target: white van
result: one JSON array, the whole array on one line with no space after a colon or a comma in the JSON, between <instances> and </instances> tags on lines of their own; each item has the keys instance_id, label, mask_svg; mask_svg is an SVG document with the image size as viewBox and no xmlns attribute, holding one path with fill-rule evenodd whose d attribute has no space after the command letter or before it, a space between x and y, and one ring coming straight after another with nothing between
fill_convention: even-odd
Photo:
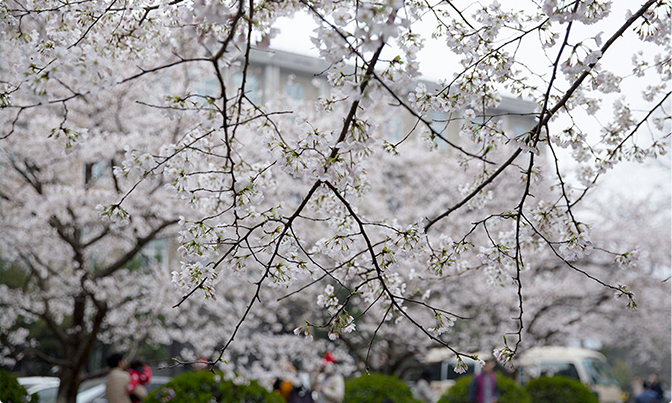
<instances>
[{"instance_id":1,"label":"white van","mask_svg":"<svg viewBox=\"0 0 672 403\"><path fill-rule=\"evenodd\" d=\"M464 373L456 373L455 368L457 365L457 360L455 354L446 348L431 348L425 357L424 364L424 370L428 370L432 375L430 383L432 388L442 395L451 387L455 384L456 379L465 375L471 375L480 373L481 369L480 365L472 359L463 356L463 361L467 366L467 371ZM491 354L484 352L474 354L480 357L489 357Z\"/></svg>"},{"instance_id":2,"label":"white van","mask_svg":"<svg viewBox=\"0 0 672 403\"><path fill-rule=\"evenodd\" d=\"M558 375L574 378L590 388L598 397L600 403L622 403L624 399L624 394L613 375L604 355L596 351L583 348L559 347L533 347L517 356L519 381L523 385L530 379L545 375L549 376Z\"/></svg>"}]
</instances>

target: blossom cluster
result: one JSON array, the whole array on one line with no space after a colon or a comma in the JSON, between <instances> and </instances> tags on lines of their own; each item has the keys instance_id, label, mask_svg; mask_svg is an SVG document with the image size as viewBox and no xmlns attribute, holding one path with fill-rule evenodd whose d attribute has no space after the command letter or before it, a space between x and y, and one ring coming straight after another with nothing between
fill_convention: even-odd
<instances>
[{"instance_id":1,"label":"blossom cluster","mask_svg":"<svg viewBox=\"0 0 672 403\"><path fill-rule=\"evenodd\" d=\"M336 340L340 334L346 334L355 330L356 328L353 317L349 315L337 298L334 293L334 287L331 285L327 285L324 290L323 294L318 295L317 300L317 304L319 307L326 308L328 314L332 317L328 334L330 340Z\"/></svg>"}]
</instances>

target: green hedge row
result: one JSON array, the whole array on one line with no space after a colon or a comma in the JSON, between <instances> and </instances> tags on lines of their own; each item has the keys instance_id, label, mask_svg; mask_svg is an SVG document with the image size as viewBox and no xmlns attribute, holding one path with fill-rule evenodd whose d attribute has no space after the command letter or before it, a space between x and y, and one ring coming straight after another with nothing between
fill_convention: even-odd
<instances>
[{"instance_id":1,"label":"green hedge row","mask_svg":"<svg viewBox=\"0 0 672 403\"><path fill-rule=\"evenodd\" d=\"M145 399L144 403L269 403L283 403L284 401L281 396L268 391L253 381L246 385L236 385L230 381L221 381L221 375L205 371L181 374L153 392ZM413 398L411 390L406 383L394 377L374 373L346 380L345 387L345 394L343 403L382 403L389 399L395 403L422 403Z\"/></svg>"},{"instance_id":2,"label":"green hedge row","mask_svg":"<svg viewBox=\"0 0 672 403\"><path fill-rule=\"evenodd\" d=\"M542 377L532 380L523 388L509 378L497 374L497 384L500 396L497 403L564 403L568 402L577 403L599 403L597 398L590 389L577 380L559 376L549 377ZM473 376L465 376L458 378L454 386L450 388L447 394L441 397L438 403L470 403L468 399L468 392Z\"/></svg>"},{"instance_id":3,"label":"green hedge row","mask_svg":"<svg viewBox=\"0 0 672 403\"><path fill-rule=\"evenodd\" d=\"M388 376L376 373L362 375L357 378L352 378L345 381L345 395L343 403L381 403L387 400L396 403L422 403L413 398L411 390L405 382L393 376Z\"/></svg>"},{"instance_id":4,"label":"green hedge row","mask_svg":"<svg viewBox=\"0 0 672 403\"><path fill-rule=\"evenodd\" d=\"M149 396L145 399L144 403L249 403L284 403L284 399L279 395L267 390L253 381L248 384L238 385L230 381L224 381L221 374L207 371L199 371L180 374L161 387L151 392Z\"/></svg>"},{"instance_id":5,"label":"green hedge row","mask_svg":"<svg viewBox=\"0 0 672 403\"><path fill-rule=\"evenodd\" d=\"M203 371L181 374L153 392L145 399L145 403L281 403L285 400L279 395L267 390L253 381L243 385L236 384L231 381L222 381L222 374ZM563 403L567 402L580 403L598 403L597 397L584 385L578 381L563 377L542 377L531 380L523 389L511 379L497 374L497 382L499 393L498 403ZM343 403L381 403L385 402L404 403L422 403L413 398L411 390L406 383L395 377L373 373L355 378L347 379L345 386L345 397ZM0 374L0 401L7 403L38 403L37 395L27 396L26 391L8 371L2 370ZM468 403L468 392L473 376L464 376L459 378L447 394L441 397L438 403Z\"/></svg>"}]
</instances>

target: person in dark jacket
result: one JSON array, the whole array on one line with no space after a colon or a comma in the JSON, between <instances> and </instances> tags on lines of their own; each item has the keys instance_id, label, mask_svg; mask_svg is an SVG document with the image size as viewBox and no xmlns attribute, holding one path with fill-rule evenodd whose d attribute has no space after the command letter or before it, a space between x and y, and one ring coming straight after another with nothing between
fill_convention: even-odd
<instances>
[{"instance_id":1,"label":"person in dark jacket","mask_svg":"<svg viewBox=\"0 0 672 403\"><path fill-rule=\"evenodd\" d=\"M647 380L644 384L644 389L640 394L636 396L635 403L661 403L663 400L658 399L658 395L655 391L651 389L651 383Z\"/></svg>"},{"instance_id":2,"label":"person in dark jacket","mask_svg":"<svg viewBox=\"0 0 672 403\"><path fill-rule=\"evenodd\" d=\"M658 400L662 401L664 397L664 392L660 382L659 377L657 373L651 373L648 377L647 381L648 381L651 390L656 393L657 397Z\"/></svg>"},{"instance_id":3,"label":"person in dark jacket","mask_svg":"<svg viewBox=\"0 0 672 403\"><path fill-rule=\"evenodd\" d=\"M495 364L494 360L490 359L485 362L481 372L474 377L471 383L469 391L469 401L473 403L497 403L498 397L498 392L496 382L496 378L494 372Z\"/></svg>"}]
</instances>

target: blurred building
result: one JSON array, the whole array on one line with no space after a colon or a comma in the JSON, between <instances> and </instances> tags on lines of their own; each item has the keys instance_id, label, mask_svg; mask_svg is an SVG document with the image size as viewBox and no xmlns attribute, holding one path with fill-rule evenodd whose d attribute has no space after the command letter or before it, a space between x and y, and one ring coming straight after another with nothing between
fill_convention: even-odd
<instances>
[{"instance_id":1,"label":"blurred building","mask_svg":"<svg viewBox=\"0 0 672 403\"><path fill-rule=\"evenodd\" d=\"M297 105L307 101L313 101L329 95L330 87L327 81L327 74L330 64L322 59L278 50L253 50L250 54L250 60L245 85L246 94L254 103L263 104L275 100L282 94L291 101L296 101ZM502 121L502 127L506 133L515 136L523 134L536 125L534 113L536 106L533 102L511 97L502 97L502 101L496 109L487 110L486 114ZM401 107L390 106L390 110L386 114L386 132L400 138L411 131L417 120ZM460 143L459 133L461 124L456 118L455 113L451 116L441 112L430 112L426 119L430 119L434 128L452 142ZM216 80L212 78L196 85L194 90L200 94L215 95ZM229 76L229 87L239 87L242 81L242 73L236 73ZM429 90L439 87L437 83L429 81L422 81ZM403 98L416 88L409 88L404 94L400 94Z\"/></svg>"}]
</instances>

